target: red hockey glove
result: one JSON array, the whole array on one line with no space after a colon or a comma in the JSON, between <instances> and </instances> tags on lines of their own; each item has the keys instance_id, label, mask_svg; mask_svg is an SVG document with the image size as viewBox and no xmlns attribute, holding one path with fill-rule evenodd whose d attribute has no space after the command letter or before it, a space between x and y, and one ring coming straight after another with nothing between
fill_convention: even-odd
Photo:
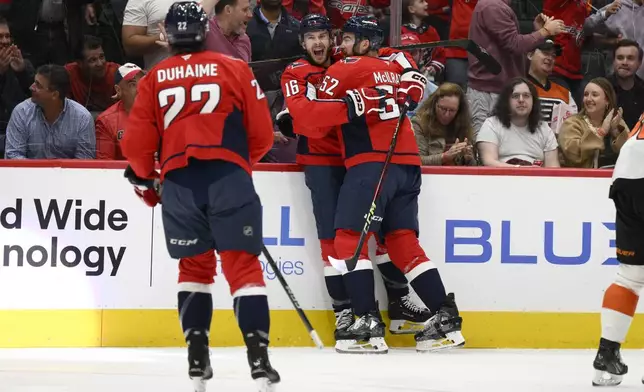
<instances>
[{"instance_id":1,"label":"red hockey glove","mask_svg":"<svg viewBox=\"0 0 644 392\"><path fill-rule=\"evenodd\" d=\"M382 99L387 96L387 92L381 89L375 88L365 88L361 89L348 90L344 99L348 110L348 118L350 122L372 111L381 111L381 107Z\"/></svg>"},{"instance_id":2,"label":"red hockey glove","mask_svg":"<svg viewBox=\"0 0 644 392\"><path fill-rule=\"evenodd\" d=\"M124 176L134 187L135 194L148 206L153 207L160 203L161 186L158 178L156 179L144 179L137 176L132 169L130 165L128 165L125 171Z\"/></svg>"},{"instance_id":3,"label":"red hockey glove","mask_svg":"<svg viewBox=\"0 0 644 392\"><path fill-rule=\"evenodd\" d=\"M409 111L414 111L423 98L428 81L426 77L416 69L407 69L402 73L401 78L400 85L397 92L397 102L401 107L407 105Z\"/></svg>"}]
</instances>

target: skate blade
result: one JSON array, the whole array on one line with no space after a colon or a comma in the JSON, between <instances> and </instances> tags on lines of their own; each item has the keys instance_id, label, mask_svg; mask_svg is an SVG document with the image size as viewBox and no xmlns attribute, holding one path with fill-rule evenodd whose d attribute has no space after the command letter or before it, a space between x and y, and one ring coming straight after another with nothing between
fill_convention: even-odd
<instances>
[{"instance_id":1,"label":"skate blade","mask_svg":"<svg viewBox=\"0 0 644 392\"><path fill-rule=\"evenodd\" d=\"M434 352L447 350L457 348L463 347L465 344L465 339L460 331L455 331L446 334L446 338L439 339L435 340L429 340L417 342L416 351L419 352Z\"/></svg>"},{"instance_id":2,"label":"skate blade","mask_svg":"<svg viewBox=\"0 0 644 392\"><path fill-rule=\"evenodd\" d=\"M592 381L592 386L603 387L608 387L620 385L623 379L623 375L616 375L600 370L595 370L595 375Z\"/></svg>"},{"instance_id":3,"label":"skate blade","mask_svg":"<svg viewBox=\"0 0 644 392\"><path fill-rule=\"evenodd\" d=\"M273 392L277 391L276 385L270 381L267 377L256 378L255 381L258 392Z\"/></svg>"},{"instance_id":4,"label":"skate blade","mask_svg":"<svg viewBox=\"0 0 644 392\"><path fill-rule=\"evenodd\" d=\"M369 341L358 341L354 339L344 340L339 340L336 342L335 349L337 353L362 354L388 354L388 347L384 339L385 338L370 338Z\"/></svg>"},{"instance_id":5,"label":"skate blade","mask_svg":"<svg viewBox=\"0 0 644 392\"><path fill-rule=\"evenodd\" d=\"M414 322L407 320L391 320L389 330L391 334L401 335L408 334L414 334L423 331L425 327L425 323Z\"/></svg>"}]
</instances>

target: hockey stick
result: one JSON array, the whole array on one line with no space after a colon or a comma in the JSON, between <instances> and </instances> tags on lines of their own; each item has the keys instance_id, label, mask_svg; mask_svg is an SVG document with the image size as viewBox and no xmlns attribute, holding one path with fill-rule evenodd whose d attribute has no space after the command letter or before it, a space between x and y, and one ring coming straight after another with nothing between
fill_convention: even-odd
<instances>
[{"instance_id":1,"label":"hockey stick","mask_svg":"<svg viewBox=\"0 0 644 392\"><path fill-rule=\"evenodd\" d=\"M277 265L272 257L266 248L264 244L262 244L262 252L270 265L279 281L293 305L301 320L304 324L312 340L319 349L323 349L324 345L318 334L313 327L308 318L300 306L296 298Z\"/></svg>"},{"instance_id":2,"label":"hockey stick","mask_svg":"<svg viewBox=\"0 0 644 392\"><path fill-rule=\"evenodd\" d=\"M454 47L464 49L476 57L490 73L499 74L502 69L498 61L486 51L472 40L464 39L458 40L448 40L408 45L393 46L392 49L407 50L413 50L426 49L440 47ZM285 58L274 59L251 62L249 64L250 67L280 63L288 64L302 58L302 55Z\"/></svg>"},{"instance_id":3,"label":"hockey stick","mask_svg":"<svg viewBox=\"0 0 644 392\"><path fill-rule=\"evenodd\" d=\"M354 254L350 259L346 260L346 265L349 272L355 269L364 244L368 237L370 226L375 214L376 207L376 203L381 192L389 165L394 153L397 143L398 136L402 123L407 116L408 106L406 105L401 109L401 114L398 120L385 160L376 188L374 196L362 231L359 240L358 245Z\"/></svg>"}]
</instances>

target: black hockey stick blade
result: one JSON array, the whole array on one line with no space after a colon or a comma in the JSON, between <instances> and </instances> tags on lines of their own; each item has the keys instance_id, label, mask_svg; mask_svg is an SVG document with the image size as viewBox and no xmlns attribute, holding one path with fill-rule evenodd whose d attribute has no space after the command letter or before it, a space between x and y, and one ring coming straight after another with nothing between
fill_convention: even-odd
<instances>
[{"instance_id":1,"label":"black hockey stick blade","mask_svg":"<svg viewBox=\"0 0 644 392\"><path fill-rule=\"evenodd\" d=\"M469 44L466 50L477 58L486 69L486 70L495 75L501 74L502 67L498 61L483 48L477 44L473 41L469 40Z\"/></svg>"},{"instance_id":2,"label":"black hockey stick blade","mask_svg":"<svg viewBox=\"0 0 644 392\"><path fill-rule=\"evenodd\" d=\"M279 281L293 305L298 315L303 323L315 345L320 349L324 349L324 344L308 318L302 309L291 289L274 260L266 248L264 244L262 244L262 252L270 265Z\"/></svg>"},{"instance_id":3,"label":"black hockey stick blade","mask_svg":"<svg viewBox=\"0 0 644 392\"><path fill-rule=\"evenodd\" d=\"M401 114L398 120L396 128L393 135L377 185L375 190L373 199L365 221L365 224L361 233L358 244L353 256L346 261L347 270L350 272L355 270L363 246L368 237L371 223L375 215L375 211L377 207L376 203L383 187L389 165L394 153L397 143L398 135L403 122L407 116L408 107L406 104L401 110Z\"/></svg>"}]
</instances>

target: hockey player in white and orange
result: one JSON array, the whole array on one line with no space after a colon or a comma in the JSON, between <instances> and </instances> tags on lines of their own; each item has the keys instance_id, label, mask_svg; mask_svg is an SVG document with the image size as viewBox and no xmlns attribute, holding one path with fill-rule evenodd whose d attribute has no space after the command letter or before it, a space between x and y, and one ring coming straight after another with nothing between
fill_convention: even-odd
<instances>
[{"instance_id":1,"label":"hockey player in white and orange","mask_svg":"<svg viewBox=\"0 0 644 392\"><path fill-rule=\"evenodd\" d=\"M616 251L619 264L617 275L614 281L605 292L602 306L601 319L602 333L598 351L593 364L596 372L593 381L593 386L615 386L620 384L628 369L627 365L621 360L620 348L626 337L638 304L640 293L644 287L644 112L630 134L629 138L622 147L613 174L613 182L610 189L610 197L614 202L616 210Z\"/></svg>"}]
</instances>

